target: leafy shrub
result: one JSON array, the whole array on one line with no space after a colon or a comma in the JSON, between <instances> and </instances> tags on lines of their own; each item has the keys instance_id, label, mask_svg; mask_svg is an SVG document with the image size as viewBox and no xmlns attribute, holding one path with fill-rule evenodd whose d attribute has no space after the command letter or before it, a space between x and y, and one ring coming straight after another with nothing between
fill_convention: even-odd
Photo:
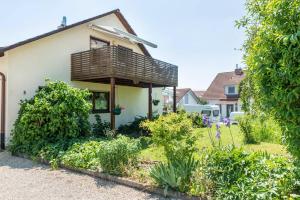
<instances>
[{"instance_id":1,"label":"leafy shrub","mask_svg":"<svg viewBox=\"0 0 300 200\"><path fill-rule=\"evenodd\" d=\"M95 115L96 124L95 122L92 126L92 131L94 136L98 137L102 137L106 136L106 132L110 130L110 123L108 122L103 122L101 119L100 115Z\"/></svg>"},{"instance_id":2,"label":"leafy shrub","mask_svg":"<svg viewBox=\"0 0 300 200\"><path fill-rule=\"evenodd\" d=\"M189 116L188 117L192 120L193 126L195 128L201 128L205 127L204 123L202 121L202 115L199 113L191 113L187 115Z\"/></svg>"},{"instance_id":3,"label":"leafy shrub","mask_svg":"<svg viewBox=\"0 0 300 200\"><path fill-rule=\"evenodd\" d=\"M59 158L62 164L67 166L84 169L95 169L99 168L100 164L98 159L98 155L100 148L101 142L93 140L89 141L84 140L75 143L68 148L63 154Z\"/></svg>"},{"instance_id":4,"label":"leafy shrub","mask_svg":"<svg viewBox=\"0 0 300 200\"><path fill-rule=\"evenodd\" d=\"M191 154L195 151L194 144L196 140L195 135L191 134L192 128L192 123L191 119L189 119L185 113L181 113L177 114L176 113L172 113L159 117L156 121L151 121L147 120L140 125L145 128L151 132L152 138L153 143L160 146L163 146L166 154L166 157L170 160L182 160L187 158Z\"/></svg>"},{"instance_id":5,"label":"leafy shrub","mask_svg":"<svg viewBox=\"0 0 300 200\"><path fill-rule=\"evenodd\" d=\"M280 144L281 142L281 137L282 133L281 128L271 117L266 117L264 114L254 115L247 114L247 115L238 118L239 122L239 126L241 131L244 135L244 143L249 144L253 143L266 142L276 143Z\"/></svg>"},{"instance_id":6,"label":"leafy shrub","mask_svg":"<svg viewBox=\"0 0 300 200\"><path fill-rule=\"evenodd\" d=\"M146 136L150 134L142 127L140 125L143 121L147 120L147 117L138 116L136 117L135 117L134 121L128 123L120 126L119 125L118 132L124 135L128 135L134 137Z\"/></svg>"},{"instance_id":7,"label":"leafy shrub","mask_svg":"<svg viewBox=\"0 0 300 200\"><path fill-rule=\"evenodd\" d=\"M253 144L258 143L257 139L254 134L252 127L252 120L250 115L245 115L238 118L239 126L241 131L244 135L244 143L247 144Z\"/></svg>"},{"instance_id":8,"label":"leafy shrub","mask_svg":"<svg viewBox=\"0 0 300 200\"><path fill-rule=\"evenodd\" d=\"M101 143L100 148L98 153L98 157L100 162L101 167L103 171L111 174L120 175L126 174L126 168L133 166L136 166L137 162L137 158L140 147L138 140L127 138L129 137L122 136L118 136L117 138L109 141L103 142Z\"/></svg>"},{"instance_id":9,"label":"leafy shrub","mask_svg":"<svg viewBox=\"0 0 300 200\"><path fill-rule=\"evenodd\" d=\"M256 106L261 110L267 113L272 113L275 117L283 131L284 140L286 141L288 150L300 160L300 130L299 126L300 122L300 88L299 79L300 73L299 68L300 46L300 33L299 29L300 13L300 0L274 0L270 1L262 0L247 0L246 4L246 15L236 24L240 27L244 28L248 36L243 46L245 51L245 63L248 67L246 76L249 81L243 89L248 95L246 100L253 99Z\"/></svg>"},{"instance_id":10,"label":"leafy shrub","mask_svg":"<svg viewBox=\"0 0 300 200\"><path fill-rule=\"evenodd\" d=\"M29 100L21 101L19 115L15 123L13 133L12 131L11 150L14 153L19 152L31 154L37 154L40 149L48 143L54 143L61 140L66 140L79 137L89 133L89 125L88 118L91 104L86 101L89 95L89 91L73 88L65 83L60 81L58 82L46 82L46 86L37 91L35 96Z\"/></svg>"},{"instance_id":11,"label":"leafy shrub","mask_svg":"<svg viewBox=\"0 0 300 200\"><path fill-rule=\"evenodd\" d=\"M211 189L217 199L281 199L290 195L297 183L298 183L295 176L296 169L290 160L283 157L273 156L263 152L247 153L240 149L229 147L223 148L215 148L204 153L203 161L201 168L205 177L213 183L213 187Z\"/></svg>"},{"instance_id":12,"label":"leafy shrub","mask_svg":"<svg viewBox=\"0 0 300 200\"><path fill-rule=\"evenodd\" d=\"M157 164L152 168L150 172L150 176L154 179L157 184L165 188L166 192L169 188L183 192L185 192L189 191L191 184L191 178L193 174L193 172L197 169L199 162L195 160L192 156L189 156L188 159L180 160L173 160L167 163L161 163Z\"/></svg>"}]
</instances>

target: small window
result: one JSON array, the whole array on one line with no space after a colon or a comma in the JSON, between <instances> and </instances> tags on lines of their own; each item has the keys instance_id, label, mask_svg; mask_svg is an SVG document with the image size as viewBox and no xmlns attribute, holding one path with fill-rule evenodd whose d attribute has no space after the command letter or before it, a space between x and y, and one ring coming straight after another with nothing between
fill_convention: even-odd
<instances>
[{"instance_id":1,"label":"small window","mask_svg":"<svg viewBox=\"0 0 300 200\"><path fill-rule=\"evenodd\" d=\"M95 113L108 113L109 111L109 92L92 92L92 112Z\"/></svg>"},{"instance_id":2,"label":"small window","mask_svg":"<svg viewBox=\"0 0 300 200\"><path fill-rule=\"evenodd\" d=\"M107 41L92 37L90 37L90 49L96 49L101 48L107 46L109 46L109 42Z\"/></svg>"},{"instance_id":3,"label":"small window","mask_svg":"<svg viewBox=\"0 0 300 200\"><path fill-rule=\"evenodd\" d=\"M235 86L229 86L228 89L228 94L235 94Z\"/></svg>"},{"instance_id":4,"label":"small window","mask_svg":"<svg viewBox=\"0 0 300 200\"><path fill-rule=\"evenodd\" d=\"M189 104L189 95L187 94L184 98L184 100L185 104Z\"/></svg>"}]
</instances>

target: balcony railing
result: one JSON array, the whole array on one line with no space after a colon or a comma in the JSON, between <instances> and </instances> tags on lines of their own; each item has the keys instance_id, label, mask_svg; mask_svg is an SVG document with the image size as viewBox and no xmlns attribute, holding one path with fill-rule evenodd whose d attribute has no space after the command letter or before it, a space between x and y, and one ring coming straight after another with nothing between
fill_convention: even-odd
<instances>
[{"instance_id":1,"label":"balcony railing","mask_svg":"<svg viewBox=\"0 0 300 200\"><path fill-rule=\"evenodd\" d=\"M72 54L71 57L71 79L79 81L100 80L106 78L113 77L125 80L131 80L134 84L143 83L152 83L159 86L177 86L178 82L178 67L174 65L134 52L130 49L119 46L109 46L105 47Z\"/></svg>"}]
</instances>

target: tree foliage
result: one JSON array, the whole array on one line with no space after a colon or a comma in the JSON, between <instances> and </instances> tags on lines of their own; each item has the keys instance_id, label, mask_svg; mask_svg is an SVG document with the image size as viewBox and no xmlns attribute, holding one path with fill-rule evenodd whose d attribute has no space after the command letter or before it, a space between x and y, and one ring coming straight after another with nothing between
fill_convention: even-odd
<instances>
[{"instance_id":1,"label":"tree foliage","mask_svg":"<svg viewBox=\"0 0 300 200\"><path fill-rule=\"evenodd\" d=\"M244 44L245 60L247 67L247 78L243 86L243 96L248 95L244 102L250 98L254 100L254 107L263 111L263 112L272 114L279 123L284 133L284 138L291 153L297 157L300 158L300 86L300 0L247 0L246 5L246 14L241 20L237 22L238 27L244 27L247 34L247 39Z\"/></svg>"}]
</instances>

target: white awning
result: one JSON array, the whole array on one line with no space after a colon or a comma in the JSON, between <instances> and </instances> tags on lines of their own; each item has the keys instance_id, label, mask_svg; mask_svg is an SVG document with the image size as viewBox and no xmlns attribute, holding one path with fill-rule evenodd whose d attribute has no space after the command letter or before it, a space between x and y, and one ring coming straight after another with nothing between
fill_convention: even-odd
<instances>
[{"instance_id":1,"label":"white awning","mask_svg":"<svg viewBox=\"0 0 300 200\"><path fill-rule=\"evenodd\" d=\"M132 42L139 43L149 46L153 48L157 48L157 45L153 43L152 43L134 35L123 31L117 28L108 26L104 26L92 24L90 24L89 27L94 30L106 33L120 38L126 39Z\"/></svg>"}]
</instances>

